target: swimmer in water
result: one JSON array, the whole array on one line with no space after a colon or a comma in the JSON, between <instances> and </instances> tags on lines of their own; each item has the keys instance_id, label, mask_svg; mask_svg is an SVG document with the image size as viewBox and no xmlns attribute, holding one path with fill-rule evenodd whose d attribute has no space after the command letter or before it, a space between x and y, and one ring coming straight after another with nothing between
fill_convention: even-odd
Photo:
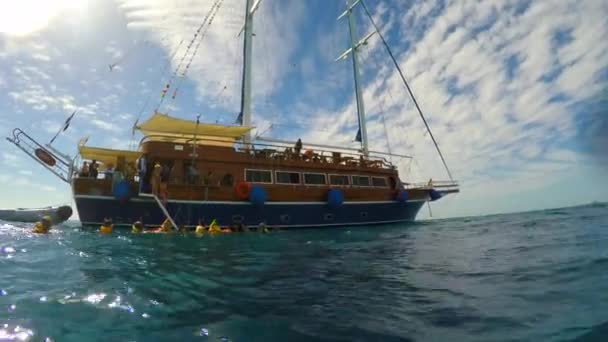
<instances>
[{"instance_id":1,"label":"swimmer in water","mask_svg":"<svg viewBox=\"0 0 608 342\"><path fill-rule=\"evenodd\" d=\"M209 228L208 232L213 234L217 233L221 233L222 231L219 225L218 225L216 220L214 219L211 223L209 227Z\"/></svg>"},{"instance_id":2,"label":"swimmer in water","mask_svg":"<svg viewBox=\"0 0 608 342\"><path fill-rule=\"evenodd\" d=\"M172 226L171 221L170 223L169 219L165 219L161 225L158 229L159 232L166 233L171 232Z\"/></svg>"},{"instance_id":3,"label":"swimmer in water","mask_svg":"<svg viewBox=\"0 0 608 342\"><path fill-rule=\"evenodd\" d=\"M206 231L206 229L203 221L199 219L198 224L195 229L195 233L198 234L204 234Z\"/></svg>"},{"instance_id":4,"label":"swimmer in water","mask_svg":"<svg viewBox=\"0 0 608 342\"><path fill-rule=\"evenodd\" d=\"M265 233L269 233L269 230L265 222L261 222L258 226L258 232Z\"/></svg>"},{"instance_id":5,"label":"swimmer in water","mask_svg":"<svg viewBox=\"0 0 608 342\"><path fill-rule=\"evenodd\" d=\"M142 233L144 229L144 226L142 222L140 221L135 221L137 222L133 223L131 232L135 234L138 233Z\"/></svg>"},{"instance_id":6,"label":"swimmer in water","mask_svg":"<svg viewBox=\"0 0 608 342\"><path fill-rule=\"evenodd\" d=\"M33 233L42 234L47 234L49 231L51 227L51 217L49 216L44 216L41 220L34 225Z\"/></svg>"},{"instance_id":7,"label":"swimmer in water","mask_svg":"<svg viewBox=\"0 0 608 342\"><path fill-rule=\"evenodd\" d=\"M105 218L103 223L100 227L99 232L102 234L111 234L113 231L113 224L111 219L109 218Z\"/></svg>"}]
</instances>

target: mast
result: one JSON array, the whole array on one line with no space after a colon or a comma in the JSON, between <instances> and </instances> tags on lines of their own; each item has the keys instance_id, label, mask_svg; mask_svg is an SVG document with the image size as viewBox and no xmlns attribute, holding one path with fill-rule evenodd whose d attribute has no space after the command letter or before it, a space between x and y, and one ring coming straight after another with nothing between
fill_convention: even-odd
<instances>
[{"instance_id":1,"label":"mast","mask_svg":"<svg viewBox=\"0 0 608 342\"><path fill-rule=\"evenodd\" d=\"M239 117L241 125L246 126L251 126L251 72L252 60L253 16L254 9L252 7L253 0L246 0L245 19L243 30L244 39L243 52L242 94L241 99L241 111ZM249 146L251 139L251 133L247 132L243 137L244 146ZM257 7L259 1L253 6Z\"/></svg>"},{"instance_id":2,"label":"mast","mask_svg":"<svg viewBox=\"0 0 608 342\"><path fill-rule=\"evenodd\" d=\"M365 110L364 102L361 91L361 87L358 56L357 51L360 46L366 44L367 40L376 32L373 32L357 42L356 33L355 16L352 9L361 1L359 0L347 0L347 10L337 19L340 19L345 16L348 16L349 31L350 37L351 47L339 57L335 61L345 59L350 52L351 55L353 68L355 91L361 143L363 155L367 157L369 153L368 141L366 125ZM359 133L356 137L359 138Z\"/></svg>"}]
</instances>

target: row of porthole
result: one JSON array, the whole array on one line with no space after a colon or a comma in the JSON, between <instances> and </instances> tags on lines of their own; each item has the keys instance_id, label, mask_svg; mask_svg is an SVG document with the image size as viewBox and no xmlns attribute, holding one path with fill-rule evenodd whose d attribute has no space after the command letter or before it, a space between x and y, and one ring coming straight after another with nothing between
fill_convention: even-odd
<instances>
[{"instance_id":1,"label":"row of porthole","mask_svg":"<svg viewBox=\"0 0 608 342\"><path fill-rule=\"evenodd\" d=\"M243 222L245 218L241 215L235 215L231 217L234 224L239 224ZM280 216L280 221L283 223L290 223L291 219L290 215L286 214L284 214ZM322 218L326 221L333 221L335 216L331 213L326 213ZM360 212L360 218L364 219L368 217L368 212Z\"/></svg>"}]
</instances>

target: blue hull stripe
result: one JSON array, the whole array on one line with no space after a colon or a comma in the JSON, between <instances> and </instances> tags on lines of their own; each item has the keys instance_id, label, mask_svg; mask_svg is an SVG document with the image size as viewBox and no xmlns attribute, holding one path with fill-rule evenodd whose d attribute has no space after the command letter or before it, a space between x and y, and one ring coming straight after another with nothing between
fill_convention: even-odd
<instances>
[{"instance_id":1,"label":"blue hull stripe","mask_svg":"<svg viewBox=\"0 0 608 342\"><path fill-rule=\"evenodd\" d=\"M288 228L385 224L409 221L413 221L425 201L409 202L403 203L390 201L376 202L350 202L338 207L332 207L323 202L285 202L277 203L269 202L262 206L255 206L247 202L225 202L169 201L166 207L178 225L194 226L201 219L208 223L215 218L221 226L242 223L248 226L256 226L261 222L265 222L269 225ZM163 214L155 202L148 198L134 198L128 201L121 201L105 196L92 196L76 195L75 199L80 221L86 224L98 224L108 217L117 225L129 225L133 222L141 219L147 225L159 225L164 219Z\"/></svg>"}]
</instances>

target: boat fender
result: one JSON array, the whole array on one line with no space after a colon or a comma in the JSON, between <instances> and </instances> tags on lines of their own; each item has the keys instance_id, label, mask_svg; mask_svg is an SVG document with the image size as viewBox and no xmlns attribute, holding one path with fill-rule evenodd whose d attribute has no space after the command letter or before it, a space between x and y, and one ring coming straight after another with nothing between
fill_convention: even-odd
<instances>
[{"instance_id":1,"label":"boat fender","mask_svg":"<svg viewBox=\"0 0 608 342\"><path fill-rule=\"evenodd\" d=\"M442 196L442 194L438 191L434 189L431 189L429 193L429 194L431 201L435 201L441 198Z\"/></svg>"},{"instance_id":2,"label":"boat fender","mask_svg":"<svg viewBox=\"0 0 608 342\"><path fill-rule=\"evenodd\" d=\"M56 165L56 160L52 157L50 153L45 150L41 148L37 148L36 150L35 148L35 155L43 162L47 165L52 167Z\"/></svg>"},{"instance_id":3,"label":"boat fender","mask_svg":"<svg viewBox=\"0 0 608 342\"><path fill-rule=\"evenodd\" d=\"M235 191L238 198L242 200L245 200L249 198L250 194L251 187L249 183L248 183L244 181L238 183L235 187Z\"/></svg>"},{"instance_id":4,"label":"boat fender","mask_svg":"<svg viewBox=\"0 0 608 342\"><path fill-rule=\"evenodd\" d=\"M253 186L250 191L249 194L249 199L252 204L258 206L263 206L267 199L267 193L265 189L263 187L259 186Z\"/></svg>"},{"instance_id":5,"label":"boat fender","mask_svg":"<svg viewBox=\"0 0 608 342\"><path fill-rule=\"evenodd\" d=\"M126 200L130 198L130 188L129 184L126 180L122 180L122 181L117 182L114 186L112 190L112 194L116 199L121 200Z\"/></svg>"},{"instance_id":6,"label":"boat fender","mask_svg":"<svg viewBox=\"0 0 608 342\"><path fill-rule=\"evenodd\" d=\"M395 199L399 202L406 203L408 199L408 195L406 191L405 191L400 190L395 193Z\"/></svg>"},{"instance_id":7,"label":"boat fender","mask_svg":"<svg viewBox=\"0 0 608 342\"><path fill-rule=\"evenodd\" d=\"M333 188L328 191L327 196L327 202L330 206L337 207L343 204L344 200L344 195L342 191L338 189Z\"/></svg>"}]
</instances>

